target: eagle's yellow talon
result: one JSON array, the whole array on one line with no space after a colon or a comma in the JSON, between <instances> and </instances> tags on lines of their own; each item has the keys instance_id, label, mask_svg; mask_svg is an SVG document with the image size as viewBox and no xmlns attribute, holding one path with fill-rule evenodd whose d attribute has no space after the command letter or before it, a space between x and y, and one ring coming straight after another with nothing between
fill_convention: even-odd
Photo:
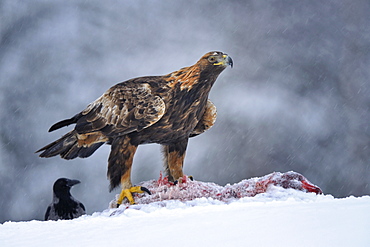
<instances>
[{"instance_id":1,"label":"eagle's yellow talon","mask_svg":"<svg viewBox=\"0 0 370 247\"><path fill-rule=\"evenodd\" d=\"M147 188L139 186L135 186L128 189L123 189L121 192L119 197L117 201L117 207L121 204L125 197L126 198L127 198L130 204L131 205L135 204L135 202L133 198L132 193L142 193L146 192L150 195L151 194L149 190Z\"/></svg>"}]
</instances>

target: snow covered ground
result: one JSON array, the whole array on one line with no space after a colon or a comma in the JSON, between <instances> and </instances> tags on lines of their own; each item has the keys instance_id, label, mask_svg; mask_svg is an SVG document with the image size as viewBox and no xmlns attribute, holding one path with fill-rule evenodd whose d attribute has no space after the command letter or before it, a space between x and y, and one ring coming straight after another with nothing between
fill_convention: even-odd
<instances>
[{"instance_id":1,"label":"snow covered ground","mask_svg":"<svg viewBox=\"0 0 370 247\"><path fill-rule=\"evenodd\" d=\"M37 247L46 246L155 246L306 246L370 246L370 196L352 197L337 199L329 195L318 195L290 189L285 189L271 185L266 193L259 194L254 197L241 198L227 203L211 199L201 198L186 202L171 200L159 203L152 203L123 210L112 209L71 220L55 221L6 222L0 225L0 247L19 246Z\"/></svg>"}]
</instances>

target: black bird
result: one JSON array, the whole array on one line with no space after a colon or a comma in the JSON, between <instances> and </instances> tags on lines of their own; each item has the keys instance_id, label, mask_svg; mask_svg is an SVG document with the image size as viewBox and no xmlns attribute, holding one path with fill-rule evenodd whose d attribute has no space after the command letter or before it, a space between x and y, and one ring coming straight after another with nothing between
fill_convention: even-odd
<instances>
[{"instance_id":1,"label":"black bird","mask_svg":"<svg viewBox=\"0 0 370 247\"><path fill-rule=\"evenodd\" d=\"M49 205L45 214L45 220L73 219L85 214L85 209L84 205L73 197L70 192L71 187L81 182L77 180L73 180L65 178L60 178L53 184L53 202Z\"/></svg>"}]
</instances>

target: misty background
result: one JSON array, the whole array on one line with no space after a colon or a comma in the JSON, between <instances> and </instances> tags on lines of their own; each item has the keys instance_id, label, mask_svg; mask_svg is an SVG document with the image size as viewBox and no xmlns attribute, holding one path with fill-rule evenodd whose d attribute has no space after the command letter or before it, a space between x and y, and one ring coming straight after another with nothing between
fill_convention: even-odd
<instances>
[{"instance_id":1,"label":"misty background","mask_svg":"<svg viewBox=\"0 0 370 247\"><path fill-rule=\"evenodd\" d=\"M300 1L265 1L255 0L223 1L216 0L156 1L44 0L28 1L0 0L0 222L36 219L43 219L46 208L52 199L52 184L60 177L79 179L82 183L72 188L72 194L85 205L89 214L106 209L110 201L119 190L109 193L106 175L110 146L105 145L87 159L64 160L59 157L41 159L34 152L70 130L72 126L50 133L46 132L52 124L75 115L116 83L135 77L166 74L193 64L206 52L217 50L230 54L234 61L234 69L227 68L219 77L209 96L219 111L215 126L205 133L190 140L184 167L185 174L193 175L196 180L210 181L223 185L277 171L284 172L292 170L302 174L328 194L338 197L370 195L370 1L337 0L327 1L306 0ZM133 183L158 178L163 168L159 144L140 146L134 160L132 175Z\"/></svg>"}]
</instances>

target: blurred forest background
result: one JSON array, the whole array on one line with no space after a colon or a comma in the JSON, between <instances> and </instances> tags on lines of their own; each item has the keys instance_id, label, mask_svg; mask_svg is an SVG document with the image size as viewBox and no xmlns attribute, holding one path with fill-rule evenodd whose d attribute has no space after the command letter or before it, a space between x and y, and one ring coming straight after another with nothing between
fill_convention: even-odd
<instances>
[{"instance_id":1,"label":"blurred forest background","mask_svg":"<svg viewBox=\"0 0 370 247\"><path fill-rule=\"evenodd\" d=\"M370 194L370 0L309 0L295 1L270 0L266 1L254 0L155 1L45 0L23 1L19 0L0 0L0 221L42 219L47 206L51 202L53 182L60 177L79 179L82 183L72 189L72 194L86 205L88 214L106 209L117 191L109 194L106 174L109 146L101 147L91 158L68 161L59 158L41 159L34 152L67 132L72 126L48 134L49 127L56 122L72 116L82 110L114 84L137 76L165 74L193 64L208 51L219 50L229 54L234 59L234 68L225 70L220 76L212 90L210 97L219 110L215 126L204 134L190 140L184 168L186 174L193 175L196 180L211 181L223 185L277 171L284 172L292 170L300 173L322 188L325 194L331 194L337 197ZM140 146L134 161L132 175L134 183L158 178L163 165L159 145Z\"/></svg>"}]
</instances>

